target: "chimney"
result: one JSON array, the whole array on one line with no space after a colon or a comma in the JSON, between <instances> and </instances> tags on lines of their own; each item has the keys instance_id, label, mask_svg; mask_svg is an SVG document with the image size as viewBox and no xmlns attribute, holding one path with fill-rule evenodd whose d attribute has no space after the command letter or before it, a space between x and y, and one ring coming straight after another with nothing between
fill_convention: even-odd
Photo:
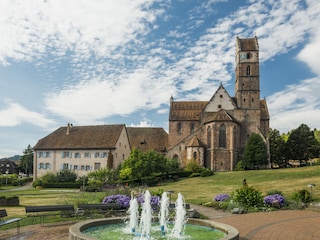
<instances>
[{"instance_id":1,"label":"chimney","mask_svg":"<svg viewBox=\"0 0 320 240\"><path fill-rule=\"evenodd\" d=\"M70 129L70 123L68 123L67 126L67 130L66 134L69 135Z\"/></svg>"}]
</instances>

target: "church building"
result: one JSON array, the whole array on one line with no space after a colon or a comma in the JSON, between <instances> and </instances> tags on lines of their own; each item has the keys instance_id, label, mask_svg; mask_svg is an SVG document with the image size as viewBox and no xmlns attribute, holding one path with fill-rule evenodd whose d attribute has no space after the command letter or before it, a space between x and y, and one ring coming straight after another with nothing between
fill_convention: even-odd
<instances>
[{"instance_id":1,"label":"church building","mask_svg":"<svg viewBox=\"0 0 320 240\"><path fill-rule=\"evenodd\" d=\"M209 101L176 101L171 97L170 102L169 129L167 157L178 159L180 164L184 166L192 159L196 160L200 165L215 171L231 171L235 169L236 165L242 158L247 141L252 133L258 133L268 146L268 141L267 136L269 129L269 114L267 104L265 99L260 99L259 47L257 37L244 39L236 38L236 54L235 58L236 62L235 75L235 96L231 97L222 84L218 88Z\"/></svg>"}]
</instances>

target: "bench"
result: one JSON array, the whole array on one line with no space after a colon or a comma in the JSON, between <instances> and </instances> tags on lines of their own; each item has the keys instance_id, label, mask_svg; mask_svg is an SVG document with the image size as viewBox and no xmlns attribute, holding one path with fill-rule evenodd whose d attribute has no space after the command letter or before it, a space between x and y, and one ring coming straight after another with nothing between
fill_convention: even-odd
<instances>
[{"instance_id":1,"label":"bench","mask_svg":"<svg viewBox=\"0 0 320 240\"><path fill-rule=\"evenodd\" d=\"M127 209L116 203L107 203L105 204L79 204L76 213L76 215L89 215L91 216L98 213L99 214L103 214L108 213L117 214L122 213L127 211Z\"/></svg>"},{"instance_id":2,"label":"bench","mask_svg":"<svg viewBox=\"0 0 320 240\"><path fill-rule=\"evenodd\" d=\"M17 233L19 233L20 227L20 220L22 220L22 218L16 218L6 219L4 218L8 216L6 210L4 209L0 209L0 226L2 226L15 222L17 223Z\"/></svg>"},{"instance_id":3,"label":"bench","mask_svg":"<svg viewBox=\"0 0 320 240\"><path fill-rule=\"evenodd\" d=\"M33 219L32 223L36 223L36 218L39 217L41 225L44 226L44 218L47 216L59 215L62 217L70 217L74 216L74 206L72 205L48 205L44 206L26 206L25 209L26 212L28 217L32 217Z\"/></svg>"}]
</instances>

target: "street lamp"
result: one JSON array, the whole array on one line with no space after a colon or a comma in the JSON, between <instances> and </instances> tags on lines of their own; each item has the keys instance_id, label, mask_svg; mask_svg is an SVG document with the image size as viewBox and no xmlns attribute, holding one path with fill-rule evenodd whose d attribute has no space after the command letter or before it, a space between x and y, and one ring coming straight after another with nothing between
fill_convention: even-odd
<instances>
[{"instance_id":1,"label":"street lamp","mask_svg":"<svg viewBox=\"0 0 320 240\"><path fill-rule=\"evenodd\" d=\"M9 171L7 169L5 173L6 173L6 187L8 183L8 175Z\"/></svg>"},{"instance_id":2,"label":"street lamp","mask_svg":"<svg viewBox=\"0 0 320 240\"><path fill-rule=\"evenodd\" d=\"M310 187L310 197L312 203L312 190L316 185L312 183L311 183L309 184L308 185L309 189Z\"/></svg>"}]
</instances>

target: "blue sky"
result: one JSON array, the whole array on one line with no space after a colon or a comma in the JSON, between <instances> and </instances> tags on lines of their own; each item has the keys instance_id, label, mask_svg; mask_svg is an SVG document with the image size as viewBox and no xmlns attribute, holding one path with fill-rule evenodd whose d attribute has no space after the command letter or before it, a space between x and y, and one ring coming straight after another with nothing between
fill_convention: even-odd
<instances>
[{"instance_id":1,"label":"blue sky","mask_svg":"<svg viewBox=\"0 0 320 240\"><path fill-rule=\"evenodd\" d=\"M320 128L320 28L320 1L312 0L170 0L157 1L153 0L67 0L0 0L0 158L21 154L28 145L34 146L38 140L56 129L69 123L76 125L116 124L124 123L128 126L150 126L168 128L169 100L172 94L175 100L209 100L221 83L225 86L231 96L234 96L235 42L237 36L241 38L258 37L260 48L261 98L267 99L271 120L271 127L285 133L304 123L311 128Z\"/></svg>"}]
</instances>

